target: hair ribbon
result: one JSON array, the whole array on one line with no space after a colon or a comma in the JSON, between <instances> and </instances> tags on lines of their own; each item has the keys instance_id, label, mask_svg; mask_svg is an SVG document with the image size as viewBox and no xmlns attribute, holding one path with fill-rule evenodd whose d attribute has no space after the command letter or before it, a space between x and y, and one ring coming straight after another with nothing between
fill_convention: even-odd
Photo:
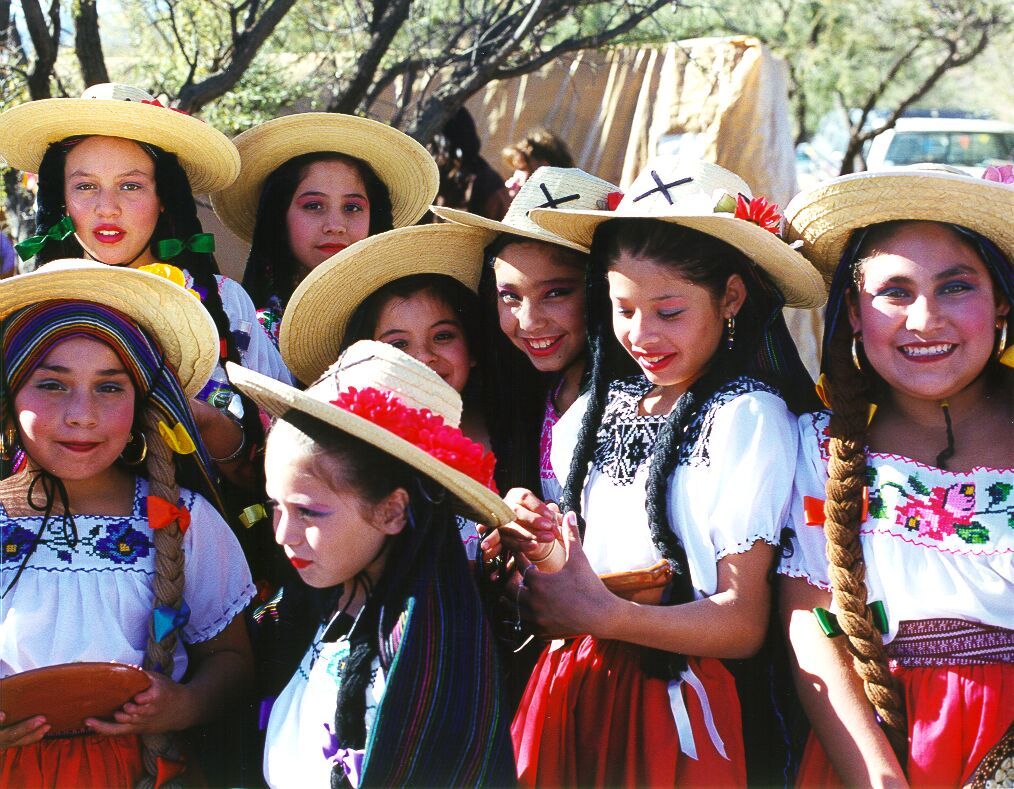
<instances>
[{"instance_id":1,"label":"hair ribbon","mask_svg":"<svg viewBox=\"0 0 1014 789\"><path fill-rule=\"evenodd\" d=\"M65 215L61 220L52 226L42 234L30 237L14 246L21 260L28 260L38 254L47 244L50 240L63 241L74 233L75 229L73 221L70 215Z\"/></svg>"},{"instance_id":2,"label":"hair ribbon","mask_svg":"<svg viewBox=\"0 0 1014 789\"><path fill-rule=\"evenodd\" d=\"M147 510L149 527L153 529L165 528L174 522L178 523L181 534L186 532L191 522L191 514L186 507L176 506L158 496L151 495L147 496Z\"/></svg>"},{"instance_id":3,"label":"hair ribbon","mask_svg":"<svg viewBox=\"0 0 1014 789\"><path fill-rule=\"evenodd\" d=\"M183 455L190 454L196 451L196 445L183 424L177 422L173 428L169 428L163 420L159 420L158 424L158 428L160 435L165 442L175 454Z\"/></svg>"},{"instance_id":4,"label":"hair ribbon","mask_svg":"<svg viewBox=\"0 0 1014 789\"><path fill-rule=\"evenodd\" d=\"M160 642L173 632L182 628L189 622L191 612L190 608L185 601L181 601L180 607L162 606L156 607L153 612L153 628L155 640Z\"/></svg>"},{"instance_id":5,"label":"hair ribbon","mask_svg":"<svg viewBox=\"0 0 1014 789\"><path fill-rule=\"evenodd\" d=\"M155 256L161 260L166 260L174 258L186 251L209 254L215 252L215 244L214 235L210 233L198 233L185 240L170 238L158 241L155 246Z\"/></svg>"}]
</instances>

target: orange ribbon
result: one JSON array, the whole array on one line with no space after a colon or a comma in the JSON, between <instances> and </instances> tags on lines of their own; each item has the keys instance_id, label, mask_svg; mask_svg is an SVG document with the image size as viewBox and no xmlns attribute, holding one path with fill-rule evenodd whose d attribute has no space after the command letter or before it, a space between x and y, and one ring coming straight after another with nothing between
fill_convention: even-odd
<instances>
[{"instance_id":1,"label":"orange ribbon","mask_svg":"<svg viewBox=\"0 0 1014 789\"><path fill-rule=\"evenodd\" d=\"M155 785L156 789L166 785L185 772L187 764L183 761L172 760L161 756L156 757L157 773L155 777Z\"/></svg>"},{"instance_id":2,"label":"orange ribbon","mask_svg":"<svg viewBox=\"0 0 1014 789\"><path fill-rule=\"evenodd\" d=\"M824 526L826 518L825 511L825 500L807 496L803 496L804 520L806 526ZM868 487L864 487L862 495L862 512L861 523L866 521L868 516L869 500L869 492Z\"/></svg>"},{"instance_id":3,"label":"orange ribbon","mask_svg":"<svg viewBox=\"0 0 1014 789\"><path fill-rule=\"evenodd\" d=\"M190 527L191 515L185 507L177 507L160 497L151 495L147 497L148 516L149 528L156 529L165 527L176 521L182 534Z\"/></svg>"}]
</instances>

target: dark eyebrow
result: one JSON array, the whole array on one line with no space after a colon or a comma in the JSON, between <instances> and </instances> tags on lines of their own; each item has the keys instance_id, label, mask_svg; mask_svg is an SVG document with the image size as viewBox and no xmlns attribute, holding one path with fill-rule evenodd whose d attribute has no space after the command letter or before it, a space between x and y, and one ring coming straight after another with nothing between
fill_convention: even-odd
<instances>
[{"instance_id":1,"label":"dark eyebrow","mask_svg":"<svg viewBox=\"0 0 1014 789\"><path fill-rule=\"evenodd\" d=\"M328 197L328 195L324 192L312 190L301 192L297 195L297 198L308 196ZM347 193L341 196L346 198L351 197L363 199L368 199L366 195L354 192L352 193Z\"/></svg>"},{"instance_id":2,"label":"dark eyebrow","mask_svg":"<svg viewBox=\"0 0 1014 789\"><path fill-rule=\"evenodd\" d=\"M151 179L153 176L144 171L137 169L132 170L119 174L115 177L123 177L137 175L143 176ZM95 174L78 169L68 174L68 177L79 176L90 177L94 177Z\"/></svg>"},{"instance_id":3,"label":"dark eyebrow","mask_svg":"<svg viewBox=\"0 0 1014 789\"><path fill-rule=\"evenodd\" d=\"M72 372L69 368L59 365L53 365L41 364L35 369L40 370L45 370L51 372L63 374L68 374ZM122 368L110 368L97 371L97 374L102 377L117 376L128 376L128 373Z\"/></svg>"},{"instance_id":4,"label":"dark eyebrow","mask_svg":"<svg viewBox=\"0 0 1014 789\"><path fill-rule=\"evenodd\" d=\"M978 272L972 266L965 264L958 264L949 268L935 276L936 280L944 279L963 274L969 275L978 275Z\"/></svg>"}]
</instances>

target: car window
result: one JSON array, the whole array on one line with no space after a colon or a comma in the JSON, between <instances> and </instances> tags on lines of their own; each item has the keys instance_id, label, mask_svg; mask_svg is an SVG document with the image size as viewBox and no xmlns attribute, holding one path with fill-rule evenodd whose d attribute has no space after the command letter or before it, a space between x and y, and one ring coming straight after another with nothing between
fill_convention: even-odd
<instances>
[{"instance_id":1,"label":"car window","mask_svg":"<svg viewBox=\"0 0 1014 789\"><path fill-rule=\"evenodd\" d=\"M885 157L885 164L899 166L923 162L932 162L964 167L984 167L992 163L1010 161L1014 156L1014 134L995 132L926 131L922 132L900 132L895 135Z\"/></svg>"}]
</instances>

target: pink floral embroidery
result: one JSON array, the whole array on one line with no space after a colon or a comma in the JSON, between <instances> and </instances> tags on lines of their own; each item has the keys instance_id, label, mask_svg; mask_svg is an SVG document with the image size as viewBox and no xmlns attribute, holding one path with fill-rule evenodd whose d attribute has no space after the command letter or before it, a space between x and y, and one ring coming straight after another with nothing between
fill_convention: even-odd
<instances>
[{"instance_id":1,"label":"pink floral embroidery","mask_svg":"<svg viewBox=\"0 0 1014 789\"><path fill-rule=\"evenodd\" d=\"M969 526L974 513L975 495L975 486L967 483L959 483L948 487L934 487L927 499L912 499L896 510L896 523L911 531L917 531L920 536L936 540L944 540L947 536L957 533L957 526Z\"/></svg>"}]
</instances>

